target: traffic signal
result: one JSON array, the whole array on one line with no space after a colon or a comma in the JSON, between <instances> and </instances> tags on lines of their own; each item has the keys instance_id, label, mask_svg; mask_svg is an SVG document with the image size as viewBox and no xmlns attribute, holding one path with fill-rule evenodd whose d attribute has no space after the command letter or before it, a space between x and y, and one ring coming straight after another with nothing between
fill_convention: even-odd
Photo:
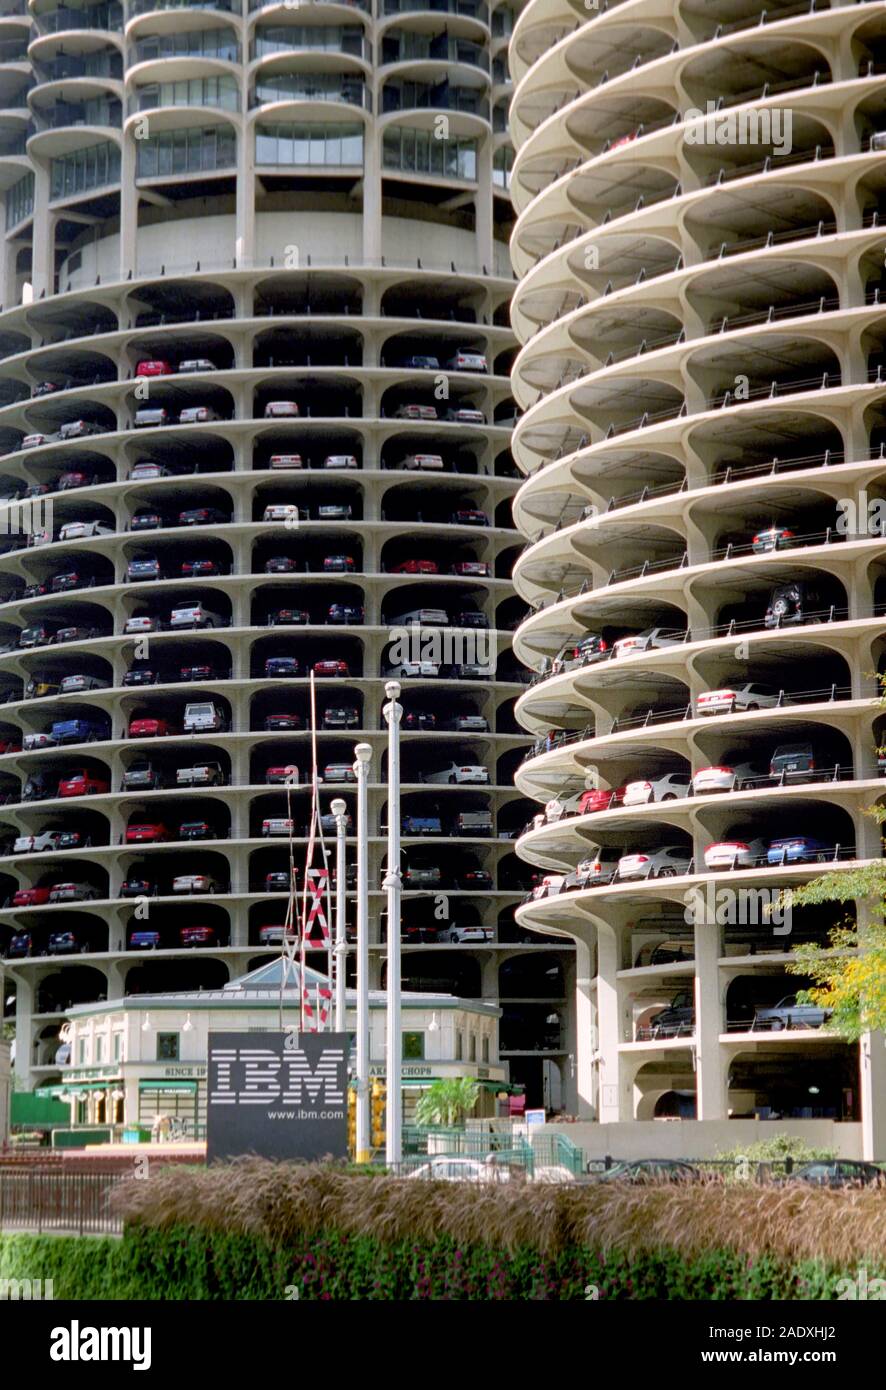
<instances>
[{"instance_id":1,"label":"traffic signal","mask_svg":"<svg viewBox=\"0 0 886 1390\"><path fill-rule=\"evenodd\" d=\"M352 1085L347 1091L347 1139L349 1151L353 1157L356 1151L356 1090Z\"/></svg>"},{"instance_id":2,"label":"traffic signal","mask_svg":"<svg viewBox=\"0 0 886 1390\"><path fill-rule=\"evenodd\" d=\"M384 1082L376 1078L372 1081L371 1090L371 1143L373 1148L384 1148L386 1141L385 1101L386 1089Z\"/></svg>"}]
</instances>

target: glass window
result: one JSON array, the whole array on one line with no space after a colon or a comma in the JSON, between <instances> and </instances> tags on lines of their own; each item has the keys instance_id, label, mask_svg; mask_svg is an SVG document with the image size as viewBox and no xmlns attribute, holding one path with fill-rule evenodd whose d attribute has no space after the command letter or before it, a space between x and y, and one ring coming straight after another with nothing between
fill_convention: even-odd
<instances>
[{"instance_id":1,"label":"glass window","mask_svg":"<svg viewBox=\"0 0 886 1390\"><path fill-rule=\"evenodd\" d=\"M157 1044L156 1061L179 1061L179 1033L158 1033L156 1042Z\"/></svg>"},{"instance_id":2,"label":"glass window","mask_svg":"<svg viewBox=\"0 0 886 1390\"><path fill-rule=\"evenodd\" d=\"M476 1061L476 1036L472 1033L469 1040L469 1059L472 1063Z\"/></svg>"},{"instance_id":3,"label":"glass window","mask_svg":"<svg viewBox=\"0 0 886 1390\"><path fill-rule=\"evenodd\" d=\"M489 1037L485 1034L482 1038L481 1049L482 1062L489 1062L490 1058L490 1054Z\"/></svg>"},{"instance_id":4,"label":"glass window","mask_svg":"<svg viewBox=\"0 0 886 1390\"><path fill-rule=\"evenodd\" d=\"M122 1060L123 1054L123 1034L120 1032L116 1032L113 1037L113 1060L118 1061Z\"/></svg>"},{"instance_id":5,"label":"glass window","mask_svg":"<svg viewBox=\"0 0 886 1390\"><path fill-rule=\"evenodd\" d=\"M88 1046L86 1037L82 1037L78 1039L77 1052L77 1058L78 1064L83 1065L87 1062L88 1056Z\"/></svg>"},{"instance_id":6,"label":"glass window","mask_svg":"<svg viewBox=\"0 0 886 1390\"><path fill-rule=\"evenodd\" d=\"M95 1060L96 1064L102 1064L105 1060L105 1035L97 1035L95 1039Z\"/></svg>"},{"instance_id":7,"label":"glass window","mask_svg":"<svg viewBox=\"0 0 886 1390\"><path fill-rule=\"evenodd\" d=\"M463 1034L461 1030L456 1030L455 1039L455 1059L459 1061L463 1060Z\"/></svg>"},{"instance_id":8,"label":"glass window","mask_svg":"<svg viewBox=\"0 0 886 1390\"><path fill-rule=\"evenodd\" d=\"M425 1036L423 1032L403 1032L403 1051L402 1055L404 1060L423 1060L425 1053Z\"/></svg>"}]
</instances>

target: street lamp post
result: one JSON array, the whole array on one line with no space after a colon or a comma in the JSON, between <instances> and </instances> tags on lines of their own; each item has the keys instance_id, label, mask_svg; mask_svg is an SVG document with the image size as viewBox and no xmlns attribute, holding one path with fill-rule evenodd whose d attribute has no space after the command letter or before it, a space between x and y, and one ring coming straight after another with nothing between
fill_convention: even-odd
<instances>
[{"instance_id":1,"label":"street lamp post","mask_svg":"<svg viewBox=\"0 0 886 1390\"><path fill-rule=\"evenodd\" d=\"M356 1032L356 1134L355 1157L358 1163L369 1162L371 1158L370 1130L369 1059L369 1009L368 1004L369 970L368 815L368 789L369 763L372 753L371 746L365 742L356 745L354 769L358 785L357 808L357 1009Z\"/></svg>"},{"instance_id":2,"label":"street lamp post","mask_svg":"<svg viewBox=\"0 0 886 1390\"><path fill-rule=\"evenodd\" d=\"M330 809L335 818L336 832L336 918L334 955L335 968L334 1020L336 1033L346 1032L346 844L346 801L339 797L332 800Z\"/></svg>"},{"instance_id":3,"label":"street lamp post","mask_svg":"<svg viewBox=\"0 0 886 1390\"><path fill-rule=\"evenodd\" d=\"M383 710L388 726L388 820L386 889L387 893L387 1001L386 1092L386 1162L389 1167L402 1162L402 1075L401 959L400 772L400 723L404 708L398 703L401 687L398 681L388 681L384 687L388 701Z\"/></svg>"}]
</instances>

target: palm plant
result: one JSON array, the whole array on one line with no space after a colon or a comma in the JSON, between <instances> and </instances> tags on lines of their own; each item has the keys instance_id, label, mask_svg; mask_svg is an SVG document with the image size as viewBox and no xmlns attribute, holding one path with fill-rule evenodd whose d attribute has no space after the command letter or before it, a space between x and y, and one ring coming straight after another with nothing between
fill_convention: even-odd
<instances>
[{"instance_id":1,"label":"palm plant","mask_svg":"<svg viewBox=\"0 0 886 1390\"><path fill-rule=\"evenodd\" d=\"M416 1105L415 1114L416 1123L421 1126L441 1125L450 1127L459 1125L476 1104L481 1089L475 1080L466 1077L447 1079L438 1079L422 1094Z\"/></svg>"}]
</instances>

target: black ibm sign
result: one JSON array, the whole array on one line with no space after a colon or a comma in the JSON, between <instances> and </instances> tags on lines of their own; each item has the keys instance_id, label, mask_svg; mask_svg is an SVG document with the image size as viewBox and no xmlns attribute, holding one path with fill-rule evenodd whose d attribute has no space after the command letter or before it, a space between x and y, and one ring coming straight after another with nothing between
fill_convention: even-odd
<instances>
[{"instance_id":1,"label":"black ibm sign","mask_svg":"<svg viewBox=\"0 0 886 1390\"><path fill-rule=\"evenodd\" d=\"M224 1032L210 1032L208 1042L207 1123L207 1158L209 1162L253 1153L273 1159L347 1157L348 1034Z\"/></svg>"}]
</instances>

